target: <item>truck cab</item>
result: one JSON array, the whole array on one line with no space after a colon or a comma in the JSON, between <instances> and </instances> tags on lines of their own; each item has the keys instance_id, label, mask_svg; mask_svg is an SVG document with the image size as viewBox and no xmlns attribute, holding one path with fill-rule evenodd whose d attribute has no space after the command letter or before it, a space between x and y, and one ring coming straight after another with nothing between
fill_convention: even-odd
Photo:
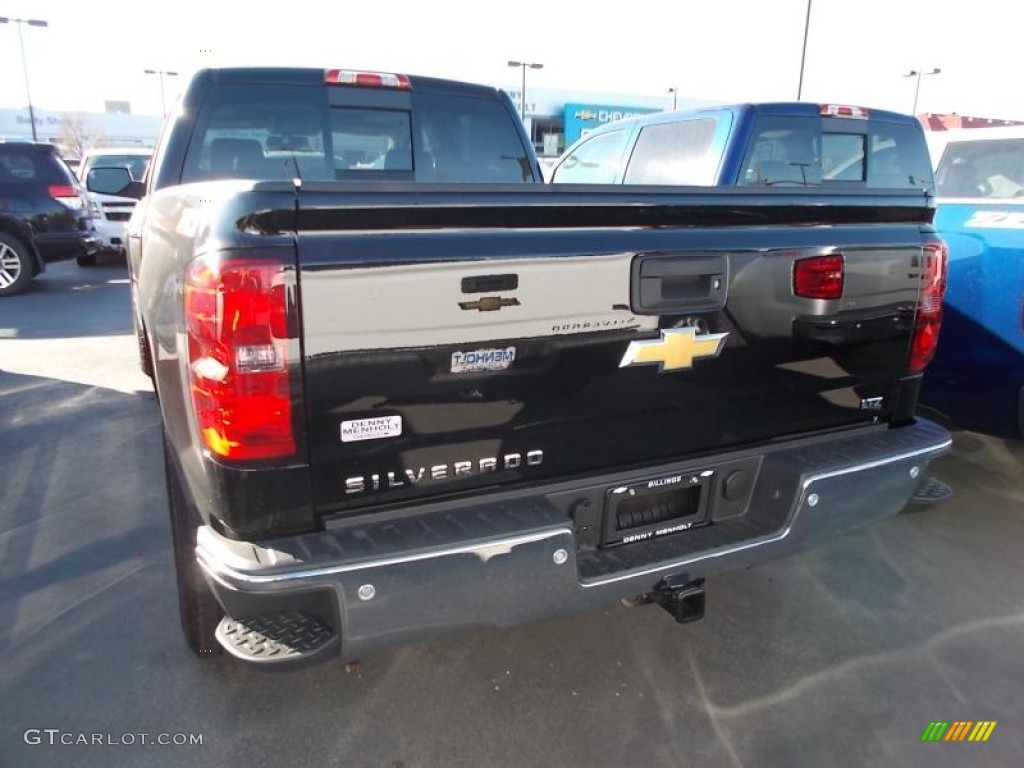
<instances>
[{"instance_id":1,"label":"truck cab","mask_svg":"<svg viewBox=\"0 0 1024 768\"><path fill-rule=\"evenodd\" d=\"M168 121L148 182L147 194L177 184L229 179L275 180L311 182L337 181L543 183L537 156L508 96L496 88L426 77L342 69L250 68L202 69L192 80L181 104Z\"/></svg>"},{"instance_id":2,"label":"truck cab","mask_svg":"<svg viewBox=\"0 0 1024 768\"><path fill-rule=\"evenodd\" d=\"M607 124L582 137L566 150L549 176L552 183L760 187L833 185L840 188L931 189L934 181L921 125L910 116L860 107L801 103L766 103L729 105L653 114Z\"/></svg>"}]
</instances>

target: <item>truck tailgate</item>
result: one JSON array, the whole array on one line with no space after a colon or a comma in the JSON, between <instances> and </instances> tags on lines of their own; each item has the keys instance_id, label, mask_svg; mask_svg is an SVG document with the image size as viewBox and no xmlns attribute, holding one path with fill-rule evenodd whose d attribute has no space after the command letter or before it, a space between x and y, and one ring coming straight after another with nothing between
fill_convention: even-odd
<instances>
[{"instance_id":1,"label":"truck tailgate","mask_svg":"<svg viewBox=\"0 0 1024 768\"><path fill-rule=\"evenodd\" d=\"M822 194L739 194L730 190L644 195L617 188L614 195L544 190L501 198L490 194L486 206L465 205L472 192L344 195L304 190L298 208L298 247L306 410L315 503L322 514L358 514L429 497L621 469L873 421L904 418L907 357L919 292L923 226L931 219L922 199L904 195L905 206L864 194L822 204ZM803 259L840 271L840 298L795 297L794 274Z\"/></svg>"}]
</instances>

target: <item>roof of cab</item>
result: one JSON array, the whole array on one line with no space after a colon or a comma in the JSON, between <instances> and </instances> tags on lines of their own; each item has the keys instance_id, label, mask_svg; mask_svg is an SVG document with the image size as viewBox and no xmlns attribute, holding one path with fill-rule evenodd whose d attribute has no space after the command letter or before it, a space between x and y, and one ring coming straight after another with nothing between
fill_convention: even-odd
<instances>
[{"instance_id":1,"label":"roof of cab","mask_svg":"<svg viewBox=\"0 0 1024 768\"><path fill-rule=\"evenodd\" d=\"M322 68L300 67L241 67L209 68L197 71L193 78L193 83L207 78L213 82L230 83L239 83L323 86L325 82L325 72L331 69L347 69L355 71L364 71L356 67L335 67ZM480 84L414 75L407 75L411 84L413 93L418 90L436 93L446 92L464 94L471 93L481 96L495 96L500 93L500 89Z\"/></svg>"},{"instance_id":2,"label":"roof of cab","mask_svg":"<svg viewBox=\"0 0 1024 768\"><path fill-rule=\"evenodd\" d=\"M49 151L57 151L58 147L54 144L50 142L43 142L20 139L0 139L0 144L7 146L21 147L25 147Z\"/></svg>"},{"instance_id":3,"label":"roof of cab","mask_svg":"<svg viewBox=\"0 0 1024 768\"><path fill-rule=\"evenodd\" d=\"M747 112L767 116L786 116L815 117L820 116L823 104L807 102L777 102L755 103L745 102L739 103L713 105L684 110L666 111L647 114L604 124L592 130L589 135L619 128L670 122L726 112L737 114ZM916 122L916 117L906 114L864 107L871 119L902 122ZM849 118L835 117L840 120Z\"/></svg>"},{"instance_id":4,"label":"roof of cab","mask_svg":"<svg viewBox=\"0 0 1024 768\"><path fill-rule=\"evenodd\" d=\"M152 154L154 150L152 148L134 147L104 147L102 148L95 148L87 150L83 155L94 156L129 155L147 156Z\"/></svg>"},{"instance_id":5,"label":"roof of cab","mask_svg":"<svg viewBox=\"0 0 1024 768\"><path fill-rule=\"evenodd\" d=\"M933 165L936 170L947 146L951 144L1014 140L1024 140L1024 126L993 126L995 127L965 128L942 130L932 130L926 131L926 138Z\"/></svg>"}]
</instances>

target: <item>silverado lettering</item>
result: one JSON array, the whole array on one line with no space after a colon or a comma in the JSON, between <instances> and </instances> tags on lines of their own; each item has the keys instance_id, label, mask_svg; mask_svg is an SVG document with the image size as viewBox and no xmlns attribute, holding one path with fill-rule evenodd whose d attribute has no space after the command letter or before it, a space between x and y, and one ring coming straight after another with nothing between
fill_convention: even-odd
<instances>
[{"instance_id":1,"label":"silverado lettering","mask_svg":"<svg viewBox=\"0 0 1024 768\"><path fill-rule=\"evenodd\" d=\"M129 260L140 360L158 395L180 616L187 643L200 659L220 649L247 663L286 666L356 656L388 644L483 626L506 626L670 590L674 599L697 595L707 576L776 558L901 511L951 441L948 430L915 414L919 386L937 337L946 270L945 247L933 230L934 201L923 188L849 189L842 185L703 190L690 187L544 184L530 137L505 92L468 83L335 69L204 69L193 76L162 133L142 196L128 223ZM620 365L632 344L691 335L729 339L682 374L661 374L658 365ZM452 285L470 292L482 273L515 276L516 307L466 312L452 297ZM888 115L883 121L912 153L923 149L923 133L912 115ZM764 157L782 158L790 126L774 114ZM804 104L799 136L822 130L816 105ZM869 131L879 114L848 122L850 131ZM883 395L882 409L861 409L862 400Z\"/></svg>"},{"instance_id":2,"label":"silverado lettering","mask_svg":"<svg viewBox=\"0 0 1024 768\"><path fill-rule=\"evenodd\" d=\"M478 459L474 461L460 461L428 467L420 467L416 470L409 469L399 472L389 471L383 475L377 474L349 477L344 480L346 494L360 493L369 490L390 489L421 484L424 479L443 480L503 470L517 469L523 466L523 455L519 453L511 453L500 457L500 467L498 458L492 457ZM526 452L525 459L525 466L535 467L543 464L544 456L542 449Z\"/></svg>"},{"instance_id":3,"label":"silverado lettering","mask_svg":"<svg viewBox=\"0 0 1024 768\"><path fill-rule=\"evenodd\" d=\"M626 318L610 319L579 321L565 322L553 325L551 329L553 333L564 333L568 332L598 330L635 326L638 322L635 317L628 317Z\"/></svg>"}]
</instances>

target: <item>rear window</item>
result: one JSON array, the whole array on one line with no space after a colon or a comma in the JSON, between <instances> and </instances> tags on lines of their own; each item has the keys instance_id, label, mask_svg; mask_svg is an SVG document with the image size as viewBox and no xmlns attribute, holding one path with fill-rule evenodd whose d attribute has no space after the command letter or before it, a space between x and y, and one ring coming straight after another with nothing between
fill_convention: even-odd
<instances>
[{"instance_id":1,"label":"rear window","mask_svg":"<svg viewBox=\"0 0 1024 768\"><path fill-rule=\"evenodd\" d=\"M306 180L397 178L395 172L413 173L416 181L459 182L533 182L532 167L512 115L499 100L413 92L412 108L389 108L382 99L372 98L372 106L329 105L326 88L247 85L224 85L213 88L201 110L183 171L182 182L227 178L292 179L297 175Z\"/></svg>"},{"instance_id":2,"label":"rear window","mask_svg":"<svg viewBox=\"0 0 1024 768\"><path fill-rule=\"evenodd\" d=\"M719 121L713 117L647 125L641 129L624 177L625 184L699 185L714 185L722 148L721 144L715 151L712 147Z\"/></svg>"},{"instance_id":3,"label":"rear window","mask_svg":"<svg viewBox=\"0 0 1024 768\"><path fill-rule=\"evenodd\" d=\"M936 173L938 195L949 197L1002 198L1024 197L1024 139L1001 139L994 140L960 141L948 144L941 158Z\"/></svg>"},{"instance_id":4,"label":"rear window","mask_svg":"<svg viewBox=\"0 0 1024 768\"><path fill-rule=\"evenodd\" d=\"M418 123L415 164L417 180L445 182L531 182L535 180L530 160L518 131L518 118L496 100L450 95L422 94L414 95L415 119Z\"/></svg>"},{"instance_id":5,"label":"rear window","mask_svg":"<svg viewBox=\"0 0 1024 768\"><path fill-rule=\"evenodd\" d=\"M89 156L84 171L86 173L93 168L102 167L118 167L128 169L134 180L141 180L145 173L150 157L143 155L126 154L124 155L105 154Z\"/></svg>"},{"instance_id":6,"label":"rear window","mask_svg":"<svg viewBox=\"0 0 1024 768\"><path fill-rule=\"evenodd\" d=\"M738 182L740 186L815 185L826 183L859 183L867 187L896 189L931 188L934 181L923 130L917 124L870 121L866 124L834 118L788 117L760 117L756 123L753 139Z\"/></svg>"},{"instance_id":7,"label":"rear window","mask_svg":"<svg viewBox=\"0 0 1024 768\"><path fill-rule=\"evenodd\" d=\"M43 184L55 184L66 185L71 182L65 167L54 155L28 147L22 148L8 146L0 148L0 182L33 182Z\"/></svg>"}]
</instances>

